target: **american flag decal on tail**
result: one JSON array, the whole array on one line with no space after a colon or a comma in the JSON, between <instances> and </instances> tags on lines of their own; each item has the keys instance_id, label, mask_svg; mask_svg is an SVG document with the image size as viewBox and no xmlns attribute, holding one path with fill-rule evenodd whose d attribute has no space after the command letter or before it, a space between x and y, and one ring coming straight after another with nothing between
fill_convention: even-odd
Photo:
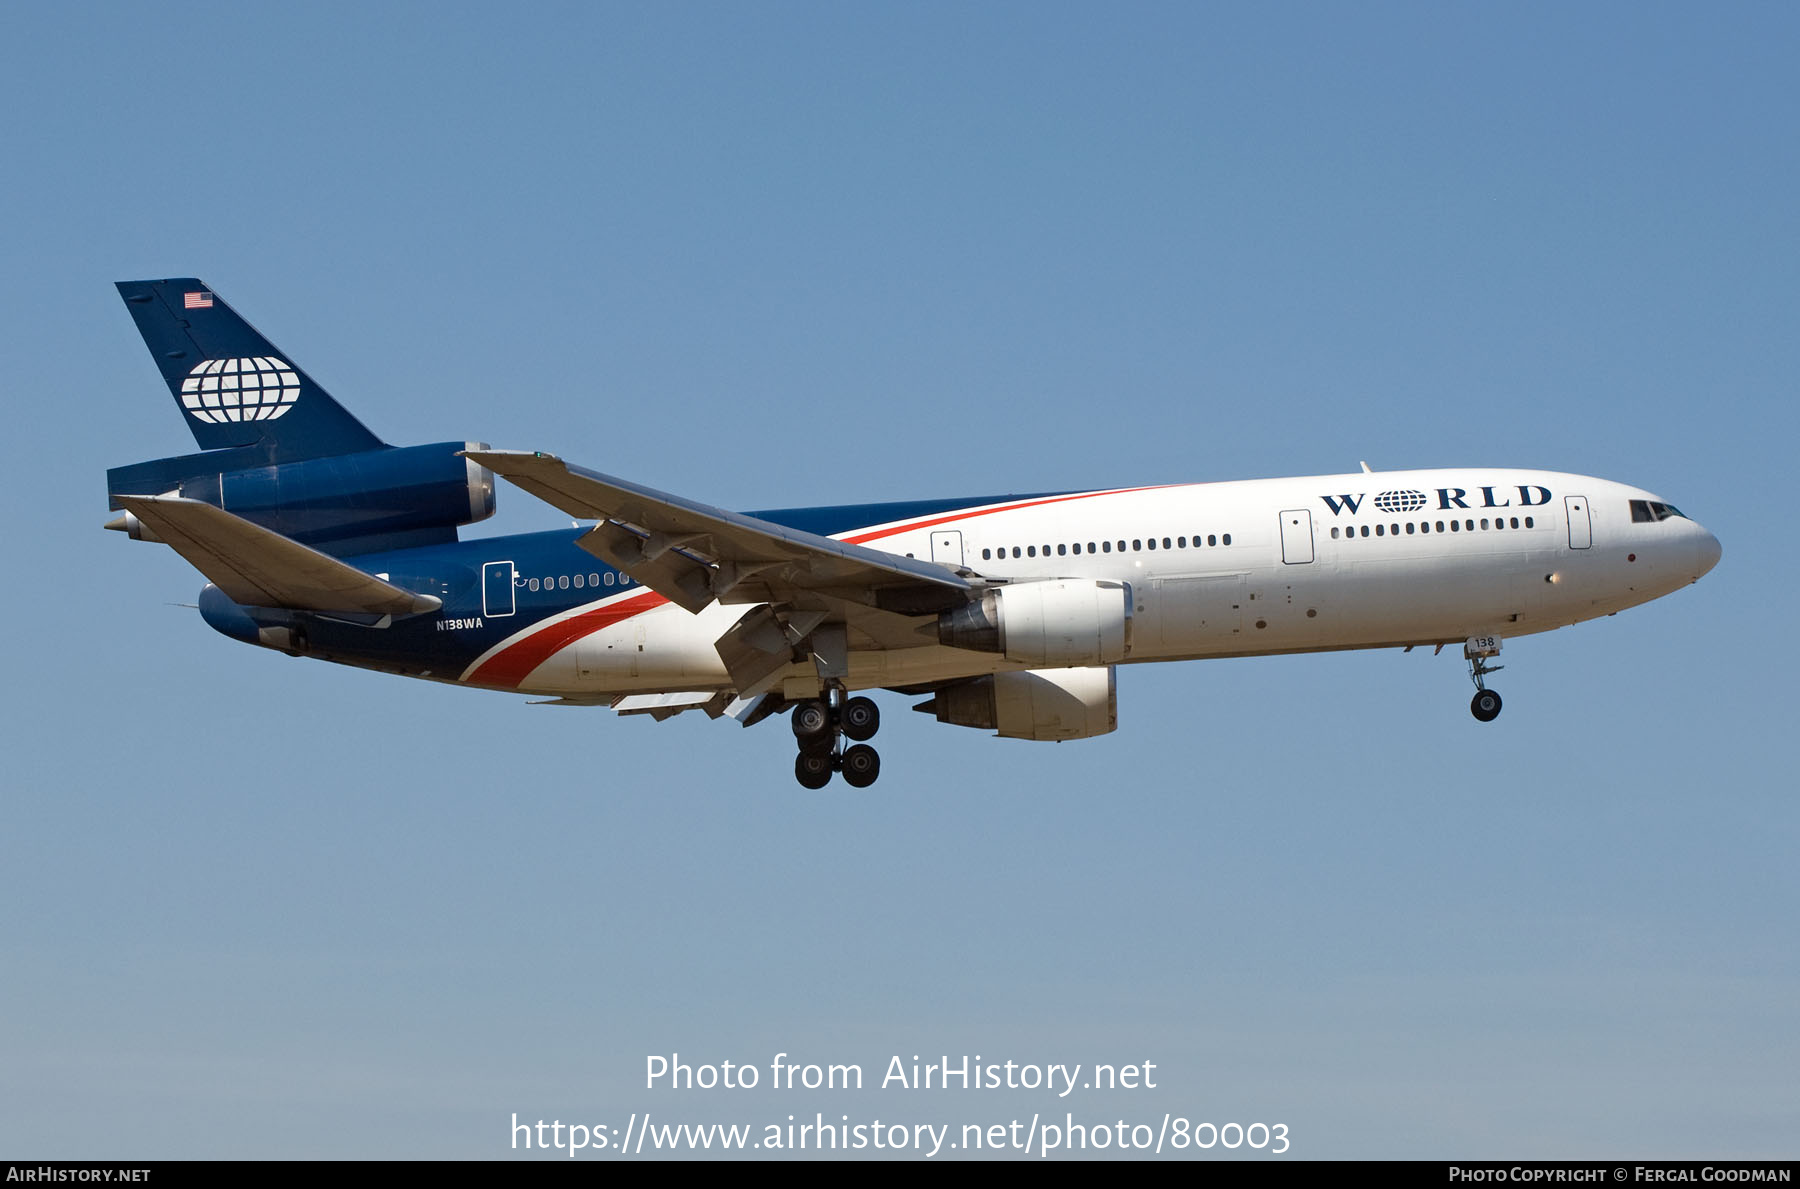
<instances>
[{"instance_id":1,"label":"american flag decal on tail","mask_svg":"<svg viewBox=\"0 0 1800 1189\"><path fill-rule=\"evenodd\" d=\"M209 292L202 291L200 292L188 292L184 294L184 308L189 309L211 308L213 304L213 295Z\"/></svg>"}]
</instances>

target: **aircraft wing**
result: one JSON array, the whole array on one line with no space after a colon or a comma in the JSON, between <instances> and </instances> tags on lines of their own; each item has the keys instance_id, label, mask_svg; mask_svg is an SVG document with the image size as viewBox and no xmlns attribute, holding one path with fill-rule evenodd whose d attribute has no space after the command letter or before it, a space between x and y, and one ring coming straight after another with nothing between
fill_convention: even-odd
<instances>
[{"instance_id":1,"label":"aircraft wing","mask_svg":"<svg viewBox=\"0 0 1800 1189\"><path fill-rule=\"evenodd\" d=\"M846 602L904 615L928 614L962 605L972 584L947 566L855 545L731 512L567 464L553 455L527 452L471 451L466 455L573 517L598 519L600 523L578 541L582 547L678 605L697 613L716 599L723 604L778 603L802 609L839 610Z\"/></svg>"},{"instance_id":2,"label":"aircraft wing","mask_svg":"<svg viewBox=\"0 0 1800 1189\"><path fill-rule=\"evenodd\" d=\"M437 609L442 604L438 597L410 592L208 503L174 496L119 496L114 498L237 604L342 613L413 615Z\"/></svg>"}]
</instances>

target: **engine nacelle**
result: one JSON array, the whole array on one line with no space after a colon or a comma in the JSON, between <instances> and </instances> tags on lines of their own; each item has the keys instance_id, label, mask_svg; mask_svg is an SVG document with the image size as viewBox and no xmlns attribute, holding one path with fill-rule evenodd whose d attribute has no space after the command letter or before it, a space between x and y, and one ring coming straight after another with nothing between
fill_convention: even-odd
<instances>
[{"instance_id":1,"label":"engine nacelle","mask_svg":"<svg viewBox=\"0 0 1800 1189\"><path fill-rule=\"evenodd\" d=\"M1124 658L1130 652L1133 594L1127 582L1058 579L1018 583L984 590L979 598L956 610L939 614L938 638L946 646L1001 654L1014 661L1045 668L1109 664Z\"/></svg>"},{"instance_id":2,"label":"engine nacelle","mask_svg":"<svg viewBox=\"0 0 1800 1189\"><path fill-rule=\"evenodd\" d=\"M458 453L481 444L450 442L422 446L380 449L270 465L229 467L231 450L138 464L108 471L111 494L175 494L214 504L286 537L333 552L354 552L363 537L379 548L393 548L395 534L442 533L453 539L455 527L487 518L495 509L495 482L492 472ZM143 528L128 514L114 525L143 540Z\"/></svg>"},{"instance_id":3,"label":"engine nacelle","mask_svg":"<svg viewBox=\"0 0 1800 1189\"><path fill-rule=\"evenodd\" d=\"M1034 671L1002 672L941 688L932 700L916 708L933 712L940 722L996 731L1001 737L1046 741L1086 738L1109 733L1117 727L1116 676L1113 666Z\"/></svg>"}]
</instances>

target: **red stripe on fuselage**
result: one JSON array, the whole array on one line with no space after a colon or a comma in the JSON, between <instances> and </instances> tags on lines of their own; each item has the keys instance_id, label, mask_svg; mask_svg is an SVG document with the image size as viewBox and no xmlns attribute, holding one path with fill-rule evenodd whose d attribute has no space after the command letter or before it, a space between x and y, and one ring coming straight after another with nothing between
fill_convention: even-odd
<instances>
[{"instance_id":1,"label":"red stripe on fuselage","mask_svg":"<svg viewBox=\"0 0 1800 1189\"><path fill-rule=\"evenodd\" d=\"M1100 496L1154 490L1173 485L1154 485L1147 487L1080 493L1052 497L972 511L960 511L920 521L910 522L899 526L841 538L847 543L860 544L905 532L915 531L948 522L972 519L987 515Z\"/></svg>"},{"instance_id":2,"label":"red stripe on fuselage","mask_svg":"<svg viewBox=\"0 0 1800 1189\"><path fill-rule=\"evenodd\" d=\"M666 598L652 591L646 591L621 601L601 606L545 626L492 656L464 679L472 684L516 689L532 671L562 648L578 639L666 602Z\"/></svg>"},{"instance_id":3,"label":"red stripe on fuselage","mask_svg":"<svg viewBox=\"0 0 1800 1189\"><path fill-rule=\"evenodd\" d=\"M662 605L670 601L651 590L547 625L501 650L462 679L470 684L516 689L531 672L566 645L616 623ZM1160 489L1177 485L1173 484L1062 495L974 510L965 510L839 538L847 543L860 544L953 521L962 521L993 514L1094 497Z\"/></svg>"}]
</instances>

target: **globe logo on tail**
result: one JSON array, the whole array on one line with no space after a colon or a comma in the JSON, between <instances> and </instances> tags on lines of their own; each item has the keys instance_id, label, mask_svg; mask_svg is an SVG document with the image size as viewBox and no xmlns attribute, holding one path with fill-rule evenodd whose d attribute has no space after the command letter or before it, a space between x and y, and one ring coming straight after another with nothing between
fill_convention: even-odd
<instances>
[{"instance_id":1,"label":"globe logo on tail","mask_svg":"<svg viewBox=\"0 0 1800 1189\"><path fill-rule=\"evenodd\" d=\"M296 373L284 362L272 356L204 361L196 366L182 382L181 401L188 412L203 423L218 423L269 420L282 416L299 399L300 383Z\"/></svg>"}]
</instances>

